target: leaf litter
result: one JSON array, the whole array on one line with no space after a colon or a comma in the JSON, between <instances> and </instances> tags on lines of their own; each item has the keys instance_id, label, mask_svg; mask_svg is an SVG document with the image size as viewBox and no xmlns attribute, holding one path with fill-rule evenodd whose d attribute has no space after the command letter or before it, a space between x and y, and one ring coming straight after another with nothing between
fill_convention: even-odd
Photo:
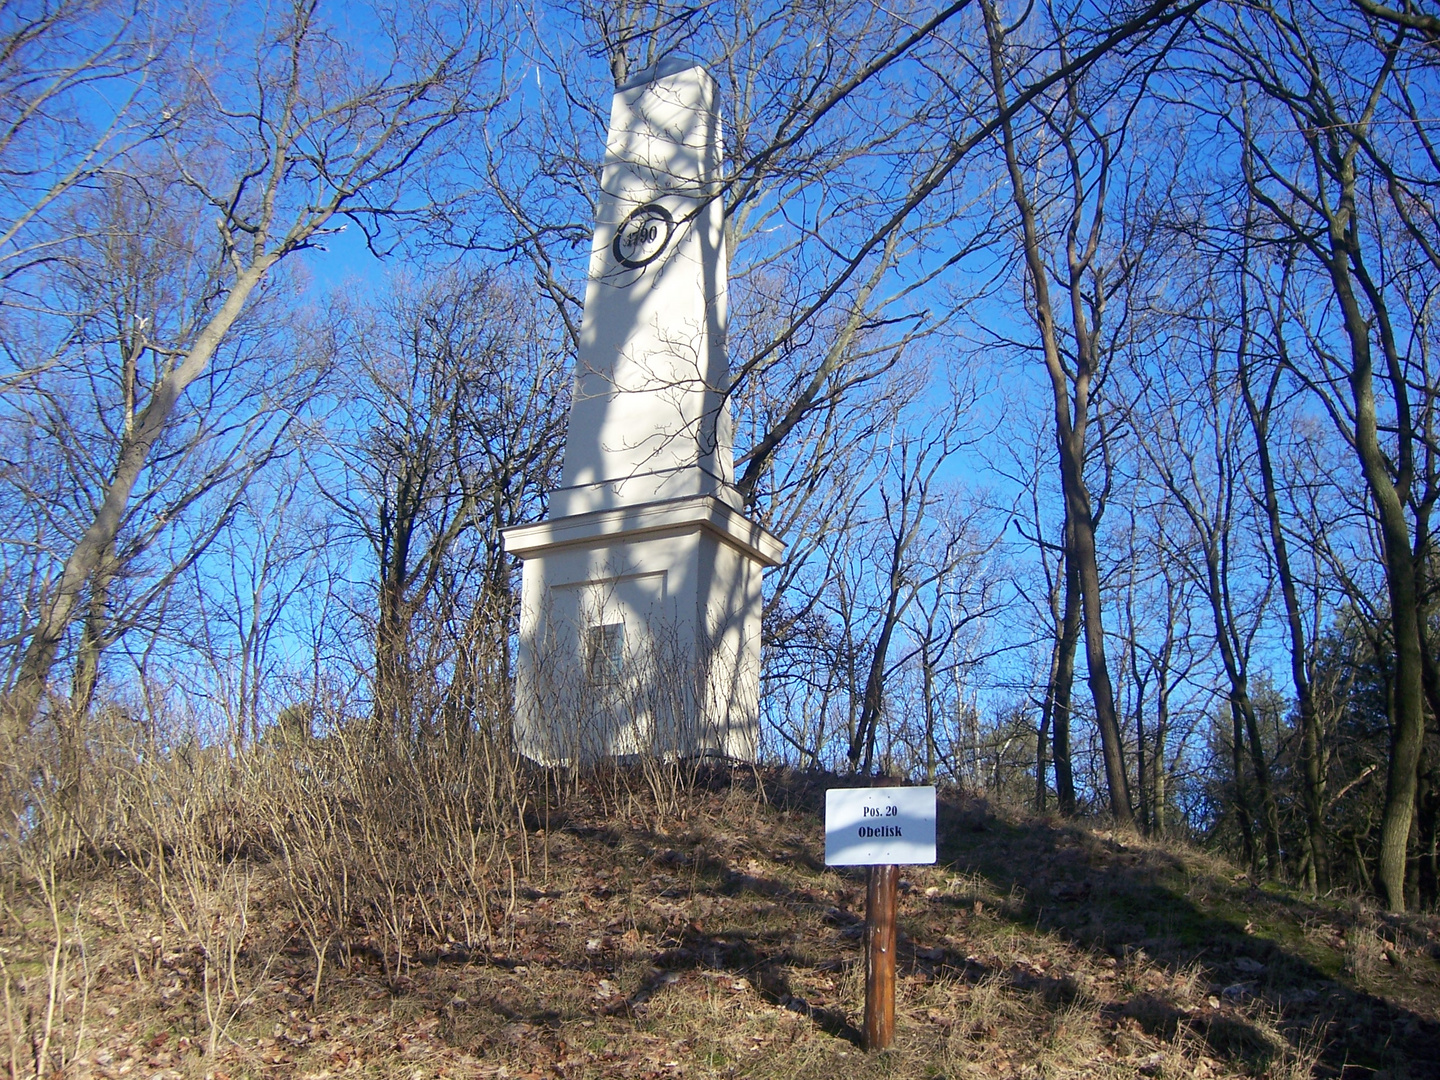
<instances>
[{"instance_id":1,"label":"leaf litter","mask_svg":"<svg viewBox=\"0 0 1440 1080\"><path fill-rule=\"evenodd\" d=\"M1386 916L1354 898L1314 898L1248 878L1206 853L1051 819L1000 813L976 799L948 797L942 804L940 864L906 868L901 890L896 1048L875 1056L860 1050L864 872L823 866L823 775L761 769L711 779L685 794L681 812L637 805L626 815L580 791L527 834L532 873L514 877L511 897L483 899L500 912L486 941L379 943L358 926L335 928L335 953L313 1002L314 960L272 880L276 866L257 853L242 962L251 985L213 1057L206 1055L206 964L136 882L119 870L77 872L67 884L68 948L84 957L68 967L46 1069L68 1077L233 1080L250 1077L492 1077L567 1080L591 1077L1126 1077L1425 1077L1440 1058L1440 926L1432 916ZM35 1076L37 1017L48 999L47 959L55 949L38 897L12 888L0 924L12 1075Z\"/></svg>"}]
</instances>

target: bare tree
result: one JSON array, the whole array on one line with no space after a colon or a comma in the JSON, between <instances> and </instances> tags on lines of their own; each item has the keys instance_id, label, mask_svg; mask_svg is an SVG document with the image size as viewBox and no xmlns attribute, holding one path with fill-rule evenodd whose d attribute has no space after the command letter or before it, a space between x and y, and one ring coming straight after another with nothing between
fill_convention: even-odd
<instances>
[{"instance_id":1,"label":"bare tree","mask_svg":"<svg viewBox=\"0 0 1440 1080\"><path fill-rule=\"evenodd\" d=\"M1163 606L1159 607L1160 632L1158 645L1151 646L1144 639L1136 640L1136 654L1143 653L1154 679L1154 720L1150 742L1148 802L1142 793L1148 832L1163 837L1170 826L1170 782L1176 762L1166 758L1171 749L1171 735L1174 728L1175 699L1179 687L1189 678L1198 658L1192 646L1190 598L1187 594L1187 583L1163 554L1160 559L1160 577L1163 584ZM1142 743L1139 773L1142 789L1146 772L1143 754L1143 732L1137 720L1137 739ZM1182 738L1178 743L1182 753L1185 745Z\"/></svg>"},{"instance_id":2,"label":"bare tree","mask_svg":"<svg viewBox=\"0 0 1440 1080\"><path fill-rule=\"evenodd\" d=\"M1255 495L1263 511L1274 570L1284 608L1292 684L1295 690L1301 735L1301 798L1305 820L1306 883L1313 893L1329 887L1329 848L1323 814L1326 781L1324 735L1313 692L1313 633L1307 633L1306 614L1301 605L1299 581L1292 564L1280 496L1281 480L1275 462L1272 429L1281 409L1288 349L1284 312L1288 291L1282 266L1277 288L1268 289L1267 275L1252 268L1250 228L1240 238L1241 256L1238 268L1236 306L1238 338L1234 346L1236 373L1255 448L1255 467L1261 483ZM1270 353L1279 361L1264 369L1263 353ZM1319 596L1312 598L1312 611L1318 616Z\"/></svg>"},{"instance_id":3,"label":"bare tree","mask_svg":"<svg viewBox=\"0 0 1440 1080\"><path fill-rule=\"evenodd\" d=\"M949 507L941 511L939 525L916 561L939 572L917 576L920 586L906 622L907 650L910 662L919 669L920 685L912 694L919 695L920 747L916 757L927 783L935 783L943 766L955 773L960 716L966 707L962 691L972 674L999 650L983 636L998 608L998 572L991 559L1000 537L987 534L987 508L974 492L952 491Z\"/></svg>"},{"instance_id":4,"label":"bare tree","mask_svg":"<svg viewBox=\"0 0 1440 1080\"><path fill-rule=\"evenodd\" d=\"M977 434L962 428L958 419L969 411L959 407L944 412L945 420L921 437L898 431L888 449L887 460L877 492L879 502L875 546L884 555L873 565L878 577L876 620L872 629L859 715L850 733L847 757L851 769L869 773L874 763L876 739L885 702L886 686L892 672L920 653L932 661L938 660L944 635L935 634L937 619L924 620L929 631L911 637L904 632L908 612L929 593L932 603L943 603L947 585L961 564L972 562L975 543L973 523L951 512L948 521L936 520L939 507L950 502L936 477L962 444ZM903 654L898 658L891 652L899 634L906 639ZM965 620L956 619L956 633Z\"/></svg>"},{"instance_id":5,"label":"bare tree","mask_svg":"<svg viewBox=\"0 0 1440 1080\"><path fill-rule=\"evenodd\" d=\"M1136 265L1138 252L1125 236L1111 252L1104 227L1110 210L1110 187L1120 169L1117 157L1143 83L1131 88L1133 96L1117 121L1104 119L1105 100L1090 100L1089 84L1072 69L1064 28L1059 29L1057 92L1039 112L1035 146L1022 149L1021 135L1008 104L1019 74L999 10L989 2L984 6L991 84L1001 118L1000 131L1010 195L1019 221L1025 283L1049 384L1065 516L1066 566L1078 585L1089 682L1100 734L1111 813L1119 823L1131 823L1133 814L1115 695L1107 662L1096 527L1104 508L1087 479L1087 436L1097 416L1108 351L1125 321L1124 291ZM1056 204L1060 223L1051 236L1037 199ZM1052 272L1047 245L1053 242L1064 268ZM1047 148L1058 162L1054 180L1045 174ZM1066 308L1064 323L1052 294L1052 277ZM1032 175L1028 175L1022 154L1033 155Z\"/></svg>"},{"instance_id":6,"label":"bare tree","mask_svg":"<svg viewBox=\"0 0 1440 1080\"><path fill-rule=\"evenodd\" d=\"M267 469L263 481L247 484L233 523L191 570L190 579L198 625L189 634L213 670L217 692L237 754L261 739L267 722L279 722L286 707L306 722L299 727L308 735L309 703L307 696L291 696L311 673L299 672L282 663L277 645L296 635L295 605L308 601L307 592L328 587L326 575L318 572L327 543L327 524L314 512L320 501L309 501L303 466L294 458L320 449L307 441L282 467Z\"/></svg>"},{"instance_id":7,"label":"bare tree","mask_svg":"<svg viewBox=\"0 0 1440 1080\"><path fill-rule=\"evenodd\" d=\"M214 292L215 274L200 252L209 224L164 176L113 177L76 195L56 223L71 236L53 245L46 269L47 308L22 321L12 307L8 338L16 365L0 425L7 432L29 431L37 443L35 456L9 471L3 482L42 516L32 533L14 535L49 577L30 610L41 616L58 589L53 569L86 533L113 477L115 445L133 430L144 393L166 362L141 342L183 335ZM285 430L303 408L317 369L299 343L304 332L262 289L176 409L130 494L117 529L82 589L71 656L69 707L54 714L68 778L76 778L83 729L108 650L130 632L156 633L155 622L172 589L232 520L249 479L281 453ZM35 627L27 618L11 630L17 673L23 669L22 644ZM46 362L24 367L39 354Z\"/></svg>"},{"instance_id":8,"label":"bare tree","mask_svg":"<svg viewBox=\"0 0 1440 1080\"><path fill-rule=\"evenodd\" d=\"M340 397L330 427L329 448L336 475L325 475L326 462L318 463L319 487L369 549L376 566L373 709L376 730L387 737L438 736L468 723L475 710L464 703L508 695L508 641L515 614L511 560L504 554L499 530L539 513L543 494L554 484L563 444L567 375L556 337L529 301L493 273L453 273L436 276L421 286L398 282L378 311L356 300L339 306ZM450 691L464 700L448 700L436 676L453 669Z\"/></svg>"},{"instance_id":9,"label":"bare tree","mask_svg":"<svg viewBox=\"0 0 1440 1080\"><path fill-rule=\"evenodd\" d=\"M345 214L369 228L405 210L406 184L442 149L448 136L478 109L477 81L492 50L479 15L465 9L378 9L364 45L331 31L312 4L298 2L289 7L256 12L221 29L202 23L172 49L163 71L151 72L153 91L177 120L164 134L164 162L216 221L216 233L204 256L214 266L215 288L177 338L154 338L137 326L134 350L156 359L154 381L135 388L135 413L112 446L113 461L92 520L64 558L58 582L41 603L5 708L11 730L26 731L38 713L61 642L87 587L117 540L132 493L169 428L181 399L208 367L261 284L282 261L317 243Z\"/></svg>"},{"instance_id":10,"label":"bare tree","mask_svg":"<svg viewBox=\"0 0 1440 1080\"><path fill-rule=\"evenodd\" d=\"M1295 5L1265 5L1253 16L1237 11L1231 19L1208 25L1223 86L1231 87L1240 107L1220 112L1243 149L1244 182L1263 214L1262 235L1284 240L1304 255L1305 289L1325 289L1338 314L1338 325L1309 327L1308 362L1294 369L1316 395L1357 457L1382 542L1395 672L1392 729L1378 873L1386 904L1398 911L1406 906L1406 859L1416 798L1426 710L1424 622L1431 514L1437 494L1428 440L1423 437L1434 404L1433 383L1405 299L1405 280L1382 269L1391 265L1440 266L1435 260L1436 222L1423 193L1433 187L1434 152L1425 112L1416 107L1412 82L1429 76L1431 55L1411 48L1415 32L1403 24Z\"/></svg>"},{"instance_id":11,"label":"bare tree","mask_svg":"<svg viewBox=\"0 0 1440 1080\"><path fill-rule=\"evenodd\" d=\"M826 423L803 444L807 452L799 455L778 454L767 480L775 492L765 491L762 505L771 515L771 527L787 530L787 558L767 593L763 617L764 701L772 732L804 762L817 767L824 761L828 743L837 733L853 731L857 721L864 644L853 604L860 589L858 552L869 532L869 501L879 477L870 466L873 437L852 427L837 405Z\"/></svg>"},{"instance_id":12,"label":"bare tree","mask_svg":"<svg viewBox=\"0 0 1440 1080\"><path fill-rule=\"evenodd\" d=\"M1253 506L1245 494L1244 477L1252 468L1248 418L1226 358L1234 344L1218 319L1201 323L1178 363L1161 363L1150 385L1141 442L1147 459L1172 501L1188 521L1194 543L1167 553L1187 567L1208 607L1215 640L1228 685L1226 696L1235 718L1236 754L1248 743L1265 851L1265 872L1273 877L1281 872L1280 820L1269 764L1250 687L1252 646L1262 622L1272 582L1270 575L1251 566L1257 554L1246 538L1258 539L1260 524L1246 512ZM1260 595L1238 595L1241 581L1255 582ZM1203 310L1205 298L1196 298L1196 308Z\"/></svg>"},{"instance_id":13,"label":"bare tree","mask_svg":"<svg viewBox=\"0 0 1440 1080\"><path fill-rule=\"evenodd\" d=\"M154 13L119 1L61 0L57 3L10 3L0 13L0 291L0 305L26 304L34 285L21 279L35 266L63 256L55 247L87 229L63 213L71 196L88 190L129 154L163 132L172 123L147 92L147 80L175 29Z\"/></svg>"},{"instance_id":14,"label":"bare tree","mask_svg":"<svg viewBox=\"0 0 1440 1080\"><path fill-rule=\"evenodd\" d=\"M1054 466L1045 431L1031 414L1029 427L1022 429L1008 446L1017 463L1017 471L1006 476L1022 492L1025 514L1016 513L1011 522L1016 531L1035 551L1041 575L1041 590L1035 590L1020 582L1016 585L1043 622L1043 637L1048 643L1043 690L1035 703L1038 708L1035 805L1037 812L1045 813L1048 789L1047 748L1053 764L1058 811L1065 817L1075 816L1077 808L1070 743L1075 662L1081 627L1080 591L1074 561L1066 557L1070 549L1062 504L1058 538L1046 535L1058 530L1047 522L1042 497L1045 485L1041 475Z\"/></svg>"}]
</instances>

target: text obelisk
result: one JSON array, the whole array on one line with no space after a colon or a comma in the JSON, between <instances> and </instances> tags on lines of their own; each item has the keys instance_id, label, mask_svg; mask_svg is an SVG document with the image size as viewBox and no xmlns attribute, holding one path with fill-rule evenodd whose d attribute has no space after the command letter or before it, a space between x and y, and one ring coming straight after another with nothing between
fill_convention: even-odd
<instances>
[{"instance_id":1,"label":"text obelisk","mask_svg":"<svg viewBox=\"0 0 1440 1080\"><path fill-rule=\"evenodd\" d=\"M551 494L548 520L506 530L506 547L523 559L522 610L516 684L516 740L524 753L546 763L651 753L753 758L757 749L761 570L778 562L783 548L776 538L745 517L734 485L725 335L727 317L723 209L719 188L722 156L715 83L702 67L674 63L641 73L619 88L614 98L580 333L562 487Z\"/></svg>"}]
</instances>

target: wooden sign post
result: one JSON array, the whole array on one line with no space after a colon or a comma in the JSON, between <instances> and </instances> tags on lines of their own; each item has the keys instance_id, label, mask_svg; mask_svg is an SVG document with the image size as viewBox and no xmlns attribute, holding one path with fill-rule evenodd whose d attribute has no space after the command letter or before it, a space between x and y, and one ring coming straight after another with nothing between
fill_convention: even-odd
<instances>
[{"instance_id":1,"label":"wooden sign post","mask_svg":"<svg viewBox=\"0 0 1440 1080\"><path fill-rule=\"evenodd\" d=\"M863 1032L866 1050L880 1050L889 1047L894 1039L896 919L899 864L929 864L935 862L935 787L828 789L826 808L826 865L868 865L865 937L866 959L866 999Z\"/></svg>"},{"instance_id":2,"label":"wooden sign post","mask_svg":"<svg viewBox=\"0 0 1440 1080\"><path fill-rule=\"evenodd\" d=\"M863 1031L866 1050L883 1049L892 1044L894 1038L896 914L898 867L893 864L870 866L868 877L865 933L866 953L866 1000Z\"/></svg>"}]
</instances>

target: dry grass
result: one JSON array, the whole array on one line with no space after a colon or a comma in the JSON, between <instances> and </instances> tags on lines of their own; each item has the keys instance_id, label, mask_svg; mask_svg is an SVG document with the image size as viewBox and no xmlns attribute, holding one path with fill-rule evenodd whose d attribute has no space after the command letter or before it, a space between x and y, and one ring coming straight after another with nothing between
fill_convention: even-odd
<instances>
[{"instance_id":1,"label":"dry grass","mask_svg":"<svg viewBox=\"0 0 1440 1080\"><path fill-rule=\"evenodd\" d=\"M14 1077L575 1077L1283 1077L1339 1076L1347 1064L1390 1079L1426 1076L1439 1055L1433 921L1386 917L1353 902L1323 902L1252 884L1226 864L1201 853L1050 821L1006 820L974 800L949 801L942 810L942 864L909 869L902 887L898 1043L889 1053L868 1056L857 1047L863 878L821 865L824 778L773 771L694 771L657 786L655 769L612 769L556 783L476 746L463 755L379 753L344 738L242 756L111 753L94 763L91 805L73 813L45 786L43 769L10 773L13 825L5 841L0 956L6 1011L0 1063Z\"/></svg>"}]
</instances>

